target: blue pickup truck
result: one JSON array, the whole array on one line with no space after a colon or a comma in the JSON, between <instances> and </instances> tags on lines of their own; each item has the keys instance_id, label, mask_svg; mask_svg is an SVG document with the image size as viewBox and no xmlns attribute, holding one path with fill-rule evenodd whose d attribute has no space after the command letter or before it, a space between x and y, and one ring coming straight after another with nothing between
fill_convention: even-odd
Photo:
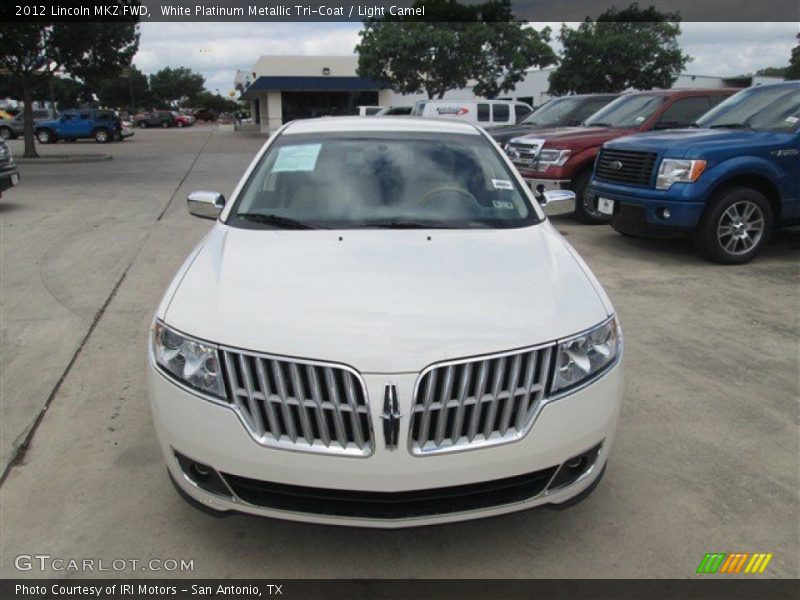
<instances>
[{"instance_id":1,"label":"blue pickup truck","mask_svg":"<svg viewBox=\"0 0 800 600\"><path fill-rule=\"evenodd\" d=\"M622 234L640 237L671 237L687 233L693 237L699 251L710 260L725 264L741 264L749 261L762 249L774 227L800 224L800 80L779 84L749 88L729 98L700 118L692 128L648 133L620 138L605 144L596 161L590 189L596 200L598 212L611 216L613 227Z\"/></svg>"}]
</instances>

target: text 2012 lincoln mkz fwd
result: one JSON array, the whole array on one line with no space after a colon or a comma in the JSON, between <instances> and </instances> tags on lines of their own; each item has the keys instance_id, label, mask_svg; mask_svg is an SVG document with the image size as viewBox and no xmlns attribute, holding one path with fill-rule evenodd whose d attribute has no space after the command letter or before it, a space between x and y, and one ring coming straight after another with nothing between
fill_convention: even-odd
<instances>
[{"instance_id":1,"label":"text 2012 lincoln mkz fwd","mask_svg":"<svg viewBox=\"0 0 800 600\"><path fill-rule=\"evenodd\" d=\"M604 472L618 418L622 386L622 335L612 304L589 268L549 222L539 204L573 192L557 190L537 199L487 133L470 124L424 119L323 118L290 123L273 136L258 154L228 201L213 191L189 195L189 212L218 220L177 273L156 312L149 348L149 391L157 432L172 479L184 497L205 508L324 523L395 527L464 520L545 505L564 506L587 496Z\"/></svg>"}]
</instances>

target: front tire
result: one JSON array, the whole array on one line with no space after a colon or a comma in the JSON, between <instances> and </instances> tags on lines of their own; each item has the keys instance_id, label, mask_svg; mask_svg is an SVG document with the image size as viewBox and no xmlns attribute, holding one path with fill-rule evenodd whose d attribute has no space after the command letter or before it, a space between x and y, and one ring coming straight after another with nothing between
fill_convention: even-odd
<instances>
[{"instance_id":1,"label":"front tire","mask_svg":"<svg viewBox=\"0 0 800 600\"><path fill-rule=\"evenodd\" d=\"M178 121L176 125L178 128L182 128L184 127L184 123L182 121Z\"/></svg>"},{"instance_id":2,"label":"front tire","mask_svg":"<svg viewBox=\"0 0 800 600\"><path fill-rule=\"evenodd\" d=\"M611 221L610 216L601 214L597 211L595 199L593 194L589 194L589 184L591 177L591 171L585 171L577 176L573 181L572 188L576 196L575 207L575 216L583 223L592 225L607 224Z\"/></svg>"},{"instance_id":3,"label":"front tire","mask_svg":"<svg viewBox=\"0 0 800 600\"><path fill-rule=\"evenodd\" d=\"M147 124L145 121L141 121L137 124L140 129L144 129L147 128Z\"/></svg>"},{"instance_id":4,"label":"front tire","mask_svg":"<svg viewBox=\"0 0 800 600\"><path fill-rule=\"evenodd\" d=\"M97 143L108 143L111 141L112 137L108 130L102 128L97 130L96 130L94 134L94 138Z\"/></svg>"},{"instance_id":5,"label":"front tire","mask_svg":"<svg viewBox=\"0 0 800 600\"><path fill-rule=\"evenodd\" d=\"M753 259L760 251L768 240L772 230L774 217L771 205L764 195L754 189L742 187L733 187L722 191L714 198L704 214L694 234L695 244L702 255L712 261L722 264L744 264Z\"/></svg>"},{"instance_id":6,"label":"front tire","mask_svg":"<svg viewBox=\"0 0 800 600\"><path fill-rule=\"evenodd\" d=\"M49 144L55 142L55 137L51 130L43 129L36 132L36 139L42 144Z\"/></svg>"},{"instance_id":7,"label":"front tire","mask_svg":"<svg viewBox=\"0 0 800 600\"><path fill-rule=\"evenodd\" d=\"M161 127L164 128L169 128L170 126L170 125L167 121L163 121L161 124Z\"/></svg>"},{"instance_id":8,"label":"front tire","mask_svg":"<svg viewBox=\"0 0 800 600\"><path fill-rule=\"evenodd\" d=\"M9 140L14 139L15 136L13 130L9 127L0 127L0 139Z\"/></svg>"}]
</instances>

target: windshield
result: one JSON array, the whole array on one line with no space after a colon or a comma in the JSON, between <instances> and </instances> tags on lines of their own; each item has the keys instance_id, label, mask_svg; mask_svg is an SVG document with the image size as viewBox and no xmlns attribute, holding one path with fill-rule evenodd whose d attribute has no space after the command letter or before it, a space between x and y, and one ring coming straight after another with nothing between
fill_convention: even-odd
<instances>
[{"instance_id":1,"label":"windshield","mask_svg":"<svg viewBox=\"0 0 800 600\"><path fill-rule=\"evenodd\" d=\"M618 98L593 115L584 122L587 126L621 128L634 128L640 126L651 117L666 100L666 96L658 95L631 95Z\"/></svg>"},{"instance_id":2,"label":"windshield","mask_svg":"<svg viewBox=\"0 0 800 600\"><path fill-rule=\"evenodd\" d=\"M697 121L697 125L706 128L742 128L760 131L794 131L800 122L800 86L771 86L767 87L755 87L744 90L727 99Z\"/></svg>"},{"instance_id":3,"label":"windshield","mask_svg":"<svg viewBox=\"0 0 800 600\"><path fill-rule=\"evenodd\" d=\"M334 133L315 135L283 135L265 153L246 184L227 222L240 227L296 228L494 228L527 226L539 220L527 197L496 150L483 136L462 134L377 133Z\"/></svg>"},{"instance_id":4,"label":"windshield","mask_svg":"<svg viewBox=\"0 0 800 600\"><path fill-rule=\"evenodd\" d=\"M583 98L573 98L566 97L551 100L525 118L521 123L526 125L549 126L553 126L562 123L565 117L571 113L583 102Z\"/></svg>"}]
</instances>

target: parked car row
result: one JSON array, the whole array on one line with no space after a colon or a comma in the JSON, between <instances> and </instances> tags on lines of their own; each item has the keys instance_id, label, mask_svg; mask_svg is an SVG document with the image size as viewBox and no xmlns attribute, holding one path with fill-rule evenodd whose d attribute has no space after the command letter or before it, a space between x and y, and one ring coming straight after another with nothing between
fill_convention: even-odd
<instances>
[{"instance_id":1,"label":"parked car row","mask_svg":"<svg viewBox=\"0 0 800 600\"><path fill-rule=\"evenodd\" d=\"M726 264L746 263L760 252L775 227L800 224L800 80L738 91L727 89L643 92L621 96L575 127L544 129L508 140L504 150L532 189L540 193L546 190L569 189L576 193L575 216L587 223L610 223L619 232L629 236L666 238L682 235L692 236L699 251L710 260Z\"/></svg>"}]
</instances>

